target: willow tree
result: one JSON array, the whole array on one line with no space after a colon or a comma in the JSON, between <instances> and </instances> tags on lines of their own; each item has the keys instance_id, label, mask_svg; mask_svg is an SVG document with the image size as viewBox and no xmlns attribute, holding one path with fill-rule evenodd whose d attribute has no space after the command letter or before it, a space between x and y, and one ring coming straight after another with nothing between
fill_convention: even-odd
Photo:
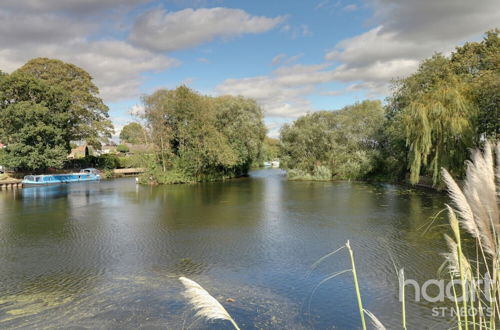
<instances>
[{"instance_id":1,"label":"willow tree","mask_svg":"<svg viewBox=\"0 0 500 330\"><path fill-rule=\"evenodd\" d=\"M409 151L410 182L414 184L419 181L422 169L432 176L434 186L438 183L440 176L440 168L445 167L458 174L462 174L468 153L468 148L474 144L475 131L474 124L474 118L477 112L474 103L470 100L466 85L456 77L449 77L446 81L441 81L435 84L428 90L415 96L404 109L401 118L405 131L406 141Z\"/></svg>"}]
</instances>

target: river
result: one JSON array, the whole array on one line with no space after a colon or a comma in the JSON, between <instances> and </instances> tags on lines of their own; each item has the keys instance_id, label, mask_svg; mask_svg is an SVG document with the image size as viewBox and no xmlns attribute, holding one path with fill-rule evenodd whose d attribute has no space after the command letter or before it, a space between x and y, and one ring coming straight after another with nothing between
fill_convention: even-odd
<instances>
[{"instance_id":1,"label":"river","mask_svg":"<svg viewBox=\"0 0 500 330\"><path fill-rule=\"evenodd\" d=\"M62 185L0 192L0 328L43 328L134 329L231 328L223 322L196 321L181 292L182 287L177 277L185 276L198 282L224 305L243 329L352 329L360 326L352 277L348 272L317 286L326 276L351 267L345 249L325 260L315 269L310 268L318 259L350 241L354 251L364 304L389 328L400 328L400 309L396 268L404 267L406 276L419 282L434 278L443 260L439 254L446 249L442 236L445 220L439 217L430 225L431 217L443 209L446 198L442 194L395 185L340 182L289 182L279 169L253 171L250 177L215 183L151 187L136 185L134 179L120 179L91 183ZM407 299L408 328L445 327L445 319L433 316L430 304Z\"/></svg>"}]
</instances>

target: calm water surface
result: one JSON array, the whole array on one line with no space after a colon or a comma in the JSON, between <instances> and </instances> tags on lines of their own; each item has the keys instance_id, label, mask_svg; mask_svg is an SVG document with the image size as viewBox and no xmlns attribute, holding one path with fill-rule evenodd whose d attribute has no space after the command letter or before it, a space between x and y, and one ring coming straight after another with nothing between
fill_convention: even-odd
<instances>
[{"instance_id":1,"label":"calm water surface","mask_svg":"<svg viewBox=\"0 0 500 330\"><path fill-rule=\"evenodd\" d=\"M388 328L399 328L400 310L395 266L404 267L407 276L421 282L434 277L443 259L438 255L445 250L440 227L435 225L429 231L425 230L430 218L443 208L444 196L426 191L410 190L406 187L382 184L314 182L287 182L279 170L254 171L250 177L219 183L154 187L136 185L133 179L120 179L95 183L67 185L0 192L0 328L136 329L229 328L224 322L208 323L194 322L193 314L181 294L180 276L186 276L198 282L220 300L244 329L351 329L360 327L351 275L345 274L316 287L322 280L333 273L350 267L346 251L340 251L311 272L311 265L319 258L350 240L355 252L365 307L377 315ZM432 316L431 307L425 303L408 302L409 326L414 329L446 327L444 320ZM445 221L438 218L436 224L441 224Z\"/></svg>"}]
</instances>

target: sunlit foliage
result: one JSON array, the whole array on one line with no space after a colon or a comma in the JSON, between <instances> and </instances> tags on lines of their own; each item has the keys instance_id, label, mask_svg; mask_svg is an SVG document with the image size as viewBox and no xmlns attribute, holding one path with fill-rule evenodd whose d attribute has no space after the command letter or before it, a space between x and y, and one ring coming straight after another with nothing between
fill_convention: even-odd
<instances>
[{"instance_id":1,"label":"sunlit foliage","mask_svg":"<svg viewBox=\"0 0 500 330\"><path fill-rule=\"evenodd\" d=\"M29 74L19 72L0 76L0 140L6 145L1 160L2 165L12 168L23 170L31 170L44 169L50 167L62 167L70 149L71 127L76 124L77 120L70 109L71 103L69 94L58 86L51 86Z\"/></svg>"},{"instance_id":2,"label":"sunlit foliage","mask_svg":"<svg viewBox=\"0 0 500 330\"><path fill-rule=\"evenodd\" d=\"M388 167L398 164L405 164L404 168L409 170L411 183L418 183L421 175L432 176L434 185L439 185L441 180L439 168L446 167L454 176L463 177L465 168L464 162L467 158L469 148L477 147L488 139L498 139L500 134L500 47L499 30L493 30L486 33L484 40L465 44L454 51L449 58L439 54L422 62L417 72L395 83L392 95L388 98L387 111L387 120L382 141L382 151L388 158L396 156L392 165L387 163Z\"/></svg>"},{"instance_id":3,"label":"sunlit foliage","mask_svg":"<svg viewBox=\"0 0 500 330\"><path fill-rule=\"evenodd\" d=\"M302 176L306 178L317 177L325 180L333 178L340 179L360 179L364 178L375 169L378 150L377 136L380 132L384 119L384 111L380 101L366 101L335 111L320 111L300 117L293 124L284 126L281 131L281 166L286 169L294 169L290 174L298 179Z\"/></svg>"},{"instance_id":4,"label":"sunlit foliage","mask_svg":"<svg viewBox=\"0 0 500 330\"><path fill-rule=\"evenodd\" d=\"M58 86L68 92L70 96L72 115L76 117L77 121L71 128L72 140L84 140L89 144L99 149L102 142L107 142L113 131L113 125L109 119L108 108L100 97L98 87L94 84L93 79L90 74L78 66L55 59L43 58L36 58L29 61L16 71L30 74L52 86Z\"/></svg>"},{"instance_id":5,"label":"sunlit foliage","mask_svg":"<svg viewBox=\"0 0 500 330\"><path fill-rule=\"evenodd\" d=\"M145 118L151 138L158 148L156 165L153 172L155 179L160 183L190 182L228 178L246 174L254 160L258 158L261 152L262 142L265 136L265 128L262 121L263 115L261 108L252 100L240 97L225 96L216 98L201 95L184 86L172 90L159 90L150 95L144 97L145 111Z\"/></svg>"}]
</instances>

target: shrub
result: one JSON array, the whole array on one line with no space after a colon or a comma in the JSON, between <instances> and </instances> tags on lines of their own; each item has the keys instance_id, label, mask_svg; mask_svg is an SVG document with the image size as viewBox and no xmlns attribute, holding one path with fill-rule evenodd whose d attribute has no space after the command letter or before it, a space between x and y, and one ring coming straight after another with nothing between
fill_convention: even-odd
<instances>
[{"instance_id":1,"label":"shrub","mask_svg":"<svg viewBox=\"0 0 500 330\"><path fill-rule=\"evenodd\" d=\"M326 181L331 180L332 176L332 172L331 171L328 167L322 166L316 166L313 171L313 176L315 180L319 180Z\"/></svg>"},{"instance_id":2,"label":"shrub","mask_svg":"<svg viewBox=\"0 0 500 330\"><path fill-rule=\"evenodd\" d=\"M148 167L148 165L153 163L155 160L155 156L152 154L133 154L122 157L117 157L120 169L121 168L143 168Z\"/></svg>"},{"instance_id":3,"label":"shrub","mask_svg":"<svg viewBox=\"0 0 500 330\"><path fill-rule=\"evenodd\" d=\"M140 183L147 184L170 184L193 183L197 181L182 171L178 169L174 169L166 171L165 172L159 169L154 169L144 173L139 177Z\"/></svg>"},{"instance_id":4,"label":"shrub","mask_svg":"<svg viewBox=\"0 0 500 330\"><path fill-rule=\"evenodd\" d=\"M312 174L306 171L298 169L294 169L288 170L287 174L289 180L294 180L298 181L302 180L307 181L328 181L332 179L332 173L330 169L324 166L316 166L313 170Z\"/></svg>"},{"instance_id":5,"label":"shrub","mask_svg":"<svg viewBox=\"0 0 500 330\"><path fill-rule=\"evenodd\" d=\"M116 150L121 153L128 153L130 150L128 146L124 144L121 144L117 146Z\"/></svg>"}]
</instances>

